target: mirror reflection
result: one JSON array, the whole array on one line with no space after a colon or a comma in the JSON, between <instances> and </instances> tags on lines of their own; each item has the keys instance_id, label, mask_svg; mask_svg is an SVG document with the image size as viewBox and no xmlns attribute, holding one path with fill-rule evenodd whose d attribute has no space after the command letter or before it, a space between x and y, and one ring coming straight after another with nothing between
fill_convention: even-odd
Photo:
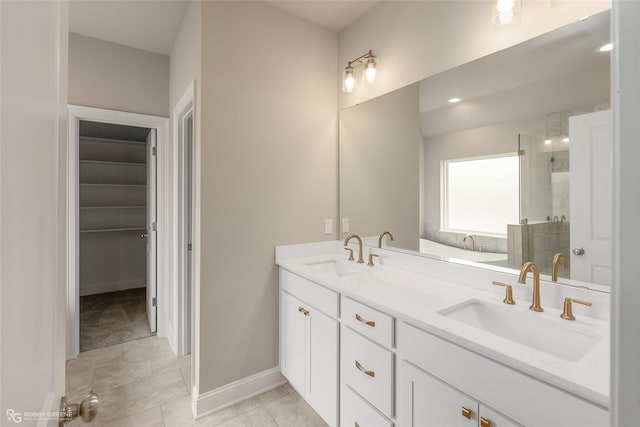
<instances>
[{"instance_id":1,"label":"mirror reflection","mask_svg":"<svg viewBox=\"0 0 640 427\"><path fill-rule=\"evenodd\" d=\"M560 252L570 261L565 269L561 258L557 261L559 281L609 284L610 174L611 126L609 52L600 52L599 47L609 42L609 13L605 12L445 72L340 112L340 210L343 238L347 232L365 236L365 243L377 247L379 234L386 229L392 232L395 240L385 239L387 247L475 263L488 268L520 269L526 261L536 262L542 274L553 275L553 257Z\"/></svg>"}]
</instances>

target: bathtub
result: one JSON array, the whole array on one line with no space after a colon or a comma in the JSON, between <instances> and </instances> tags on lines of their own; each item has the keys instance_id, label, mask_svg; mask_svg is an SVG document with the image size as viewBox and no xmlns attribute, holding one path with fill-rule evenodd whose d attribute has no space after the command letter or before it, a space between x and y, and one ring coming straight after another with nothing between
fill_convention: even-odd
<instances>
[{"instance_id":1,"label":"bathtub","mask_svg":"<svg viewBox=\"0 0 640 427\"><path fill-rule=\"evenodd\" d=\"M451 258L476 262L488 262L507 261L507 254L499 253L484 252L472 251L461 248L453 247L429 240L420 238L420 253L430 254L442 257Z\"/></svg>"}]
</instances>

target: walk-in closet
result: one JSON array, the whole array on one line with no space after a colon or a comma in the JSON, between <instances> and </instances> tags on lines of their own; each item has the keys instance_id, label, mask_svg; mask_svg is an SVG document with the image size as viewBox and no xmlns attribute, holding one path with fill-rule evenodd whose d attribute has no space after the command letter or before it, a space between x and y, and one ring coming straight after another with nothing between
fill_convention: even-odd
<instances>
[{"instance_id":1,"label":"walk-in closet","mask_svg":"<svg viewBox=\"0 0 640 427\"><path fill-rule=\"evenodd\" d=\"M151 129L86 121L81 121L79 127L79 192L79 279L80 301L80 351L86 351L152 335L146 312L147 261L148 187L148 137Z\"/></svg>"}]
</instances>

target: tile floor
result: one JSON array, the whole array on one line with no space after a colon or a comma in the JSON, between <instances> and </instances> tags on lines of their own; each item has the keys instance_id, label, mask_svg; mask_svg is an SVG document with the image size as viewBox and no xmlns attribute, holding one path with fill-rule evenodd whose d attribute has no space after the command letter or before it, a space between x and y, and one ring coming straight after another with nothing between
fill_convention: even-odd
<instances>
[{"instance_id":1,"label":"tile floor","mask_svg":"<svg viewBox=\"0 0 640 427\"><path fill-rule=\"evenodd\" d=\"M80 297L80 351L86 351L109 346L146 337L153 335L149 327L146 312L146 288L137 288L127 290L84 296Z\"/></svg>"},{"instance_id":2,"label":"tile floor","mask_svg":"<svg viewBox=\"0 0 640 427\"><path fill-rule=\"evenodd\" d=\"M93 389L100 397L100 412L91 426L123 426L150 427L161 426L278 427L314 427L327 425L288 384L278 387L209 415L196 421L192 419L190 389L190 356L177 356L173 354L166 340L153 336L146 338L127 342L82 353L75 359L68 361L66 384L68 402L77 403L88 390ZM87 425L77 419L68 425L75 426Z\"/></svg>"}]
</instances>

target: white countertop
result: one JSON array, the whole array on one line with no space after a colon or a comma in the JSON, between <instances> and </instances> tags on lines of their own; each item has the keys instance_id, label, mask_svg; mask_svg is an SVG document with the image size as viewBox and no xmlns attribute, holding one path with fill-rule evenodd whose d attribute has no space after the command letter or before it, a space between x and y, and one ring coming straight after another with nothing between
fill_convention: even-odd
<instances>
[{"instance_id":1,"label":"white countertop","mask_svg":"<svg viewBox=\"0 0 640 427\"><path fill-rule=\"evenodd\" d=\"M347 263L342 255L338 258L333 254L306 256L298 258L280 259L276 262L283 268L338 292L344 296L353 298L396 317L400 321L411 324L448 341L604 407L609 408L610 335L609 322L576 314L577 321L567 321L560 319L561 310L545 307L543 314L530 311L523 300L512 306L504 306L500 298L494 293L461 285L424 275L407 272L390 266L378 265L371 267L353 262L346 264L347 268L361 270L355 274L343 276L315 271L308 264L336 260L342 267ZM564 328L602 337L582 358L574 363L531 348L438 314L442 310L472 299L520 312L534 321L542 317Z\"/></svg>"}]
</instances>

